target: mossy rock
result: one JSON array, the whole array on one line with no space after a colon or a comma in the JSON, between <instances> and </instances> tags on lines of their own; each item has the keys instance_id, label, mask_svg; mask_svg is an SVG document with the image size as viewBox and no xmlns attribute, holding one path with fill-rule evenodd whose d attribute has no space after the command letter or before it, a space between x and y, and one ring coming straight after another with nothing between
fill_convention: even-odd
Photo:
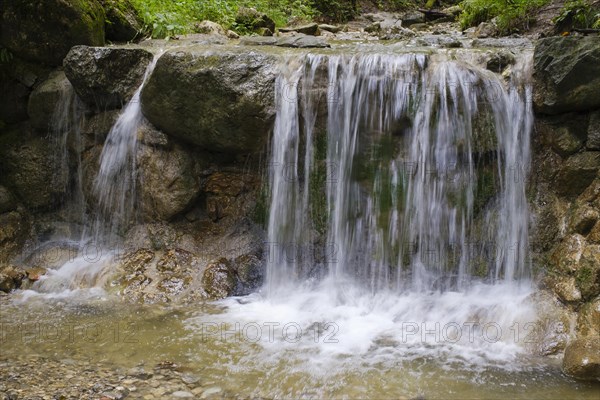
<instances>
[{"instance_id":1,"label":"mossy rock","mask_svg":"<svg viewBox=\"0 0 600 400\"><path fill-rule=\"evenodd\" d=\"M17 1L5 1L1 19L1 39L2 45L18 56L28 60L50 65L60 65L71 47L80 44L99 46L104 45L105 32L104 28L105 14L100 4L95 0L21 0Z\"/></svg>"},{"instance_id":2,"label":"mossy rock","mask_svg":"<svg viewBox=\"0 0 600 400\"><path fill-rule=\"evenodd\" d=\"M105 27L106 35L106 39L112 42L127 42L135 40L137 38L141 38L143 29L143 22L135 9L129 0L101 0L106 16L106 22Z\"/></svg>"}]
</instances>

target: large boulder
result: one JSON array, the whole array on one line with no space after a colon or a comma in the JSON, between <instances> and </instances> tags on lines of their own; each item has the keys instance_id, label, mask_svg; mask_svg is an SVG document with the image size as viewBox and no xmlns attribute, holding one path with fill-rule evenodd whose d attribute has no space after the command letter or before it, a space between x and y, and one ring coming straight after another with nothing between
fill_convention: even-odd
<instances>
[{"instance_id":1,"label":"large boulder","mask_svg":"<svg viewBox=\"0 0 600 400\"><path fill-rule=\"evenodd\" d=\"M169 143L165 138L166 145L159 146L142 143L137 157L139 170L138 177L139 181L139 195L143 216L149 220L167 220L185 210L198 195L200 188L199 183L194 175L194 163L192 157L181 146ZM153 127L147 126L142 129L141 134L147 137L154 135L156 142L160 143L160 135L165 135L160 132L153 131Z\"/></svg>"},{"instance_id":2,"label":"large boulder","mask_svg":"<svg viewBox=\"0 0 600 400\"><path fill-rule=\"evenodd\" d=\"M65 74L73 86L76 92L83 101L90 106L102 109L118 108L127 103L141 84L147 67L154 57L151 52L137 48L117 48L76 46L71 49L65 58L64 63Z\"/></svg>"},{"instance_id":3,"label":"large boulder","mask_svg":"<svg viewBox=\"0 0 600 400\"><path fill-rule=\"evenodd\" d=\"M142 20L129 0L100 0L106 13L106 23L105 28L107 40L115 42L126 42L134 40L139 36L143 29L143 22Z\"/></svg>"},{"instance_id":4,"label":"large boulder","mask_svg":"<svg viewBox=\"0 0 600 400\"><path fill-rule=\"evenodd\" d=\"M165 53L158 61L153 73L142 91L142 105L143 111L148 120L159 129L169 135L175 136L214 152L225 152L242 154L254 152L264 145L271 129L274 115L274 87L277 60L274 56L255 52L207 52L204 48L192 48L182 50L176 50Z\"/></svg>"},{"instance_id":5,"label":"large boulder","mask_svg":"<svg viewBox=\"0 0 600 400\"><path fill-rule=\"evenodd\" d=\"M59 102L67 100L65 96L69 95L72 86L62 71L55 71L39 86L31 93L28 103L28 113L32 127L43 132L47 132L51 124L53 115Z\"/></svg>"},{"instance_id":6,"label":"large boulder","mask_svg":"<svg viewBox=\"0 0 600 400\"><path fill-rule=\"evenodd\" d=\"M585 380L600 381L600 342L595 338L582 338L574 341L569 344L566 349L563 361L563 369L566 374L578 379Z\"/></svg>"},{"instance_id":7,"label":"large boulder","mask_svg":"<svg viewBox=\"0 0 600 400\"><path fill-rule=\"evenodd\" d=\"M557 114L572 111L586 111L600 108L600 37L588 36L576 36L572 37L552 37L539 40L536 46L534 56L534 104L536 111L546 114Z\"/></svg>"},{"instance_id":8,"label":"large boulder","mask_svg":"<svg viewBox=\"0 0 600 400\"><path fill-rule=\"evenodd\" d=\"M105 15L101 5L95 0L19 0L17 1L4 1L1 17L1 44L12 52L25 59L50 65L59 65L72 46L81 44L95 46L104 46L105 30L104 32Z\"/></svg>"}]
</instances>

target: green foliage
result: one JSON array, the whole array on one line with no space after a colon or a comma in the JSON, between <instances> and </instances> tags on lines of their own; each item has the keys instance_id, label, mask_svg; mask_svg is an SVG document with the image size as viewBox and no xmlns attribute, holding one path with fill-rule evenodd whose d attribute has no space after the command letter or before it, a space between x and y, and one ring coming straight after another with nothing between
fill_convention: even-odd
<instances>
[{"instance_id":1,"label":"green foliage","mask_svg":"<svg viewBox=\"0 0 600 400\"><path fill-rule=\"evenodd\" d=\"M600 29L600 9L592 7L590 3L584 0L570 0L565 3L561 12L553 21L559 29L563 30L569 27L572 28L582 28L584 29L589 28Z\"/></svg>"},{"instance_id":2,"label":"green foliage","mask_svg":"<svg viewBox=\"0 0 600 400\"><path fill-rule=\"evenodd\" d=\"M267 15L279 26L283 26L292 21L298 21L309 20L316 16L317 12L308 1L296 0L180 0L176 1L170 0L130 0L143 19L147 29L151 32L153 38L168 38L176 35L189 33L193 31L194 23L204 20L208 20L219 23L227 28L236 29L235 20L236 13L240 7L251 7Z\"/></svg>"},{"instance_id":3,"label":"green foliage","mask_svg":"<svg viewBox=\"0 0 600 400\"><path fill-rule=\"evenodd\" d=\"M345 22L353 18L357 11L357 4L356 0L313 0L312 5L322 16L334 22Z\"/></svg>"},{"instance_id":4,"label":"green foliage","mask_svg":"<svg viewBox=\"0 0 600 400\"><path fill-rule=\"evenodd\" d=\"M496 17L496 22L499 29L502 34L507 34L519 29L523 29L527 27L532 17L536 15L536 10L548 3L550 0L464 0L461 4L463 11L460 17L460 21L462 29L468 28L490 20Z\"/></svg>"}]
</instances>

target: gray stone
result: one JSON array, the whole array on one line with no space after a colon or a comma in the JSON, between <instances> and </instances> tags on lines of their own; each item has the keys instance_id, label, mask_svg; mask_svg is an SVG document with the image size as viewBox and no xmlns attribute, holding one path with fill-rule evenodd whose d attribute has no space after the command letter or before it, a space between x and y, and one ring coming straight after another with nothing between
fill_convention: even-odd
<instances>
[{"instance_id":1,"label":"gray stone","mask_svg":"<svg viewBox=\"0 0 600 400\"><path fill-rule=\"evenodd\" d=\"M45 133L47 132L51 125L53 115L59 102L64 99L71 89L71 84L62 71L55 71L39 86L31 93L28 103L28 113L32 127Z\"/></svg>"},{"instance_id":2,"label":"gray stone","mask_svg":"<svg viewBox=\"0 0 600 400\"><path fill-rule=\"evenodd\" d=\"M330 46L325 39L320 37L309 36L298 34L300 35L285 37L278 39L275 45L281 47L308 48L326 48Z\"/></svg>"},{"instance_id":3,"label":"gray stone","mask_svg":"<svg viewBox=\"0 0 600 400\"><path fill-rule=\"evenodd\" d=\"M119 108L128 102L141 84L147 67L154 55L144 49L77 46L71 49L65 58L64 63L65 74L79 96L87 105L103 110L113 108Z\"/></svg>"}]
</instances>

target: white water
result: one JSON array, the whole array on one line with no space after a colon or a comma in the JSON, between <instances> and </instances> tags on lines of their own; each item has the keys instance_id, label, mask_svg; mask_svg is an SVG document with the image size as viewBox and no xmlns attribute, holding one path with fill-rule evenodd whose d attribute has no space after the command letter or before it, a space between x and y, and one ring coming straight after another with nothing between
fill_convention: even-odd
<instances>
[{"instance_id":1,"label":"white water","mask_svg":"<svg viewBox=\"0 0 600 400\"><path fill-rule=\"evenodd\" d=\"M144 120L141 108L140 96L144 85L154 68L161 52L153 57L146 69L142 82L115 122L108 134L100 156L100 166L93 187L94 194L98 203L97 215L94 219L86 221L86 226L78 242L75 256L71 256L69 260L56 270L51 270L33 285L33 290L53 296L69 296L75 293L79 294L79 289L90 289L90 293L94 294L105 285L109 272L114 264L114 259L122 232L135 219L136 193L136 159L138 131ZM65 131L62 144L65 154L62 158L66 159L66 139L68 132L72 132L79 141L80 129L74 130L68 123L70 114L62 109L69 108L74 100L68 100L56 111L54 120L61 131ZM79 178L76 182L81 182L81 171L78 167ZM79 193L83 193L79 185Z\"/></svg>"},{"instance_id":2,"label":"white water","mask_svg":"<svg viewBox=\"0 0 600 400\"><path fill-rule=\"evenodd\" d=\"M300 369L318 373L345 366L350 368L431 357L443 365L494 366L519 369L519 357L526 352L526 327L537 319L531 303L525 300L532 290L528 277L528 213L524 187L529 165L529 138L532 122L529 80L531 54L525 54L508 82L479 66L449 59L445 55L365 55L292 58L284 64L276 85L277 114L271 149L271 205L268 226L270 253L265 291L246 299L226 299L227 315L193 318L190 325L201 330L208 321L263 327L260 343L264 348L266 365L292 356ZM327 163L326 190L328 215L325 260L315 260L313 251L297 251L315 246L316 231L310 179L318 161ZM316 160L315 119L318 101L328 100L326 160ZM484 171L495 181L493 197L478 205ZM323 62L328 66L327 96L317 97L322 84L314 73ZM282 327L291 323L302 329L302 338L290 341ZM314 328L320 326L324 335L335 330L337 342L326 342L323 335L315 339ZM279 324L272 341L266 333L270 322ZM373 171L365 179L356 174L361 168Z\"/></svg>"}]
</instances>

